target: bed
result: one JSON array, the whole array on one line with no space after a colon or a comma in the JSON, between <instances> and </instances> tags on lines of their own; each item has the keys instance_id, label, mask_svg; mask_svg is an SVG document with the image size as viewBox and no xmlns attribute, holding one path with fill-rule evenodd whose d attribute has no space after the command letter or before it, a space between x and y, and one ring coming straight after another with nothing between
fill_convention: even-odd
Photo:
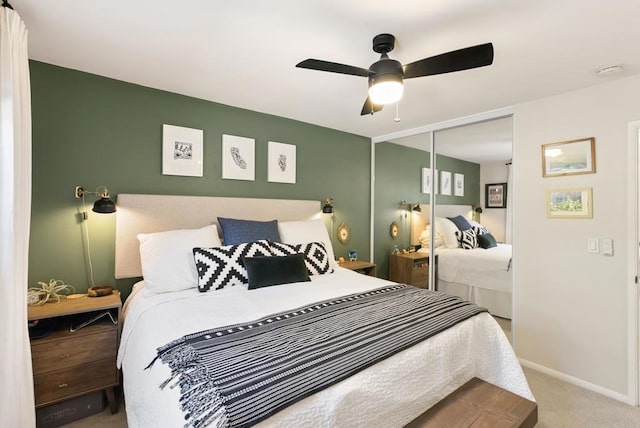
<instances>
[{"instance_id":1,"label":"bed","mask_svg":"<svg viewBox=\"0 0 640 428\"><path fill-rule=\"evenodd\" d=\"M473 227L485 233L490 231L480 224L471 220L471 207L462 205L444 205L436 207L436 225L437 235L435 240L436 252L438 256L438 290L464 298L488 309L494 315L511 320L512 308L512 245L498 243L492 248L462 248L459 237L454 234L460 229L447 219L461 216L467 219ZM429 207L425 205L420 215L414 215L414 223L412 227L412 242L418 242L422 245L421 252L428 252L430 229L428 219Z\"/></svg>"},{"instance_id":2,"label":"bed","mask_svg":"<svg viewBox=\"0 0 640 428\"><path fill-rule=\"evenodd\" d=\"M253 220L277 219L283 243L312 239L330 244L330 239L319 217L320 205L317 201L287 201L287 214L282 219L282 201L237 199L220 205L220 198L166 200L162 195L119 195L116 240L117 277L139 276L144 269L144 279L135 285L124 307L124 323L117 364L122 368L128 421L130 427L198 425L186 416L179 404L185 393L184 386L159 351L196 332L209 331L240 330L256 320L272 318L277 314L291 313L294 308L318 307L318 302L347 301L354 296L377 294L383 289L418 289L367 276L339 267L330 253L331 273L311 275L308 280L252 289L237 285L201 292L194 286L159 292L154 281L154 272L144 268L149 254L130 262L145 244L143 239L136 250L135 236L140 233L153 237L159 232L173 233L177 229L203 230L218 218L229 215L228 207L233 207L235 217ZM429 338L363 367L347 377L306 395L260 421L256 426L403 426L471 378L478 377L529 399L533 397L509 342L493 318L486 312L480 312ZM207 218L193 218L188 213L201 211L207 206ZM262 208L239 213L237 207L247 207L255 203ZM185 266L172 266L166 262L160 269L179 270ZM175 224L171 219L174 211L181 211Z\"/></svg>"}]
</instances>

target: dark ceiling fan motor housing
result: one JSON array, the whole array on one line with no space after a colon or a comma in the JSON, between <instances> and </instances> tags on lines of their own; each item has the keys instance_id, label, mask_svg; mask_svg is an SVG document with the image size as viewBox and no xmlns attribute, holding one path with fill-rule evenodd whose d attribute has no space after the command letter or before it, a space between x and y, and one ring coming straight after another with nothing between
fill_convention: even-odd
<instances>
[{"instance_id":1,"label":"dark ceiling fan motor housing","mask_svg":"<svg viewBox=\"0 0 640 428\"><path fill-rule=\"evenodd\" d=\"M394 49L395 41L395 37L390 34L381 34L374 37L373 42L373 50L376 52L381 54L381 59L373 64L369 67L370 72L369 79L369 88L379 81L397 81L402 82L403 75L402 64L398 61L389 58L387 54Z\"/></svg>"},{"instance_id":2,"label":"dark ceiling fan motor housing","mask_svg":"<svg viewBox=\"0 0 640 428\"><path fill-rule=\"evenodd\" d=\"M390 52L394 49L395 45L395 37L391 34L385 33L377 35L373 39L373 50L378 53L382 54L386 54Z\"/></svg>"},{"instance_id":3,"label":"dark ceiling fan motor housing","mask_svg":"<svg viewBox=\"0 0 640 428\"><path fill-rule=\"evenodd\" d=\"M493 45L489 43L465 48L426 58L403 65L398 61L389 58L387 54L395 48L395 37L387 33L377 35L373 39L373 50L381 55L381 59L372 64L368 69L316 59L309 59L299 62L296 67L357 76L368 77L369 89L378 82L393 81L401 83L405 79L435 75L471 69L486 66L492 64L494 54ZM372 102L368 96L362 108L361 115L371 114L381 110L383 106Z\"/></svg>"}]
</instances>

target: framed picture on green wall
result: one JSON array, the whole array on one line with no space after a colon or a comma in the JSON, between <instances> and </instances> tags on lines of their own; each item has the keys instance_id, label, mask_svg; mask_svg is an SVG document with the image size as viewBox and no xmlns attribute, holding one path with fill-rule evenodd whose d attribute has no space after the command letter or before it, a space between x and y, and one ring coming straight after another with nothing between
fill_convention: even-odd
<instances>
[{"instance_id":1,"label":"framed picture on green wall","mask_svg":"<svg viewBox=\"0 0 640 428\"><path fill-rule=\"evenodd\" d=\"M463 197L464 195L464 174L456 173L454 173L454 195L457 196Z\"/></svg>"},{"instance_id":2,"label":"framed picture on green wall","mask_svg":"<svg viewBox=\"0 0 640 428\"><path fill-rule=\"evenodd\" d=\"M268 141L268 182L285 183L296 184L296 146L294 145Z\"/></svg>"},{"instance_id":3,"label":"framed picture on green wall","mask_svg":"<svg viewBox=\"0 0 640 428\"><path fill-rule=\"evenodd\" d=\"M452 180L451 179L451 172L446 171L442 171L441 174L441 191L442 195L451 195Z\"/></svg>"},{"instance_id":4,"label":"framed picture on green wall","mask_svg":"<svg viewBox=\"0 0 640 428\"><path fill-rule=\"evenodd\" d=\"M162 175L192 176L203 177L203 130L163 124L163 131Z\"/></svg>"},{"instance_id":5,"label":"framed picture on green wall","mask_svg":"<svg viewBox=\"0 0 640 428\"><path fill-rule=\"evenodd\" d=\"M431 168L422 168L422 194L430 194L432 191L432 189L435 189L435 194L438 194L438 170L435 170L435 186L432 182Z\"/></svg>"},{"instance_id":6,"label":"framed picture on green wall","mask_svg":"<svg viewBox=\"0 0 640 428\"><path fill-rule=\"evenodd\" d=\"M255 139L223 134L222 147L222 178L227 179L255 181Z\"/></svg>"}]
</instances>

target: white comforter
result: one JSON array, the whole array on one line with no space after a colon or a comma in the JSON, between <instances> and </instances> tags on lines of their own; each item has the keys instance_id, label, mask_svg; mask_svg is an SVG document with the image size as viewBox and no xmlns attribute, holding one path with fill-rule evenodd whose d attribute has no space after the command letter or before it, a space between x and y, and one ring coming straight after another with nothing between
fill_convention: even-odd
<instances>
[{"instance_id":1,"label":"white comforter","mask_svg":"<svg viewBox=\"0 0 640 428\"><path fill-rule=\"evenodd\" d=\"M460 248L453 249L441 248L435 249L438 256L438 278L444 281L451 282L502 292L512 293L512 273L510 267L512 252L512 246L508 244L497 244L499 246L487 249L479 248L471 250L467 250Z\"/></svg>"},{"instance_id":2,"label":"white comforter","mask_svg":"<svg viewBox=\"0 0 640 428\"><path fill-rule=\"evenodd\" d=\"M290 426L305 427L353 427L362 426L395 427L402 426L474 376L481 378L529 399L533 397L510 345L500 328L489 314L482 313L415 346L378 363L341 382L298 402L259 424L260 427ZM156 357L156 348L184 335L214 327L242 322L316 301L384 286L388 282L339 268L334 274L312 277L312 282L290 284L253 290L237 287L204 293L192 289L179 292L150 295L142 282L136 285L125 306L125 319L118 359L123 371L128 422L130 427L177 427L185 425L183 415L178 406L179 390L167 388L160 390L159 385L171 375L169 368L158 360L148 371L143 369Z\"/></svg>"}]
</instances>

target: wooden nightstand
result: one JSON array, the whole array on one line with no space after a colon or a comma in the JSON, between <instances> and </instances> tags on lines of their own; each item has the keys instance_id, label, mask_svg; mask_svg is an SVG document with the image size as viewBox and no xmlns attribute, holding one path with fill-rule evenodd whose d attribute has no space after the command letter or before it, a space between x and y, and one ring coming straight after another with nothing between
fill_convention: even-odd
<instances>
[{"instance_id":1,"label":"wooden nightstand","mask_svg":"<svg viewBox=\"0 0 640 428\"><path fill-rule=\"evenodd\" d=\"M361 261L350 261L348 260L338 264L339 266L347 269L355 271L362 274L375 277L376 275L376 265L373 263Z\"/></svg>"},{"instance_id":2,"label":"wooden nightstand","mask_svg":"<svg viewBox=\"0 0 640 428\"><path fill-rule=\"evenodd\" d=\"M389 262L389 279L395 282L407 284L422 288L428 288L428 284L430 260L430 255L425 253L416 252L414 253L409 253L391 254ZM436 254L435 259L435 280L434 289L437 289L437 261L438 257Z\"/></svg>"},{"instance_id":3,"label":"wooden nightstand","mask_svg":"<svg viewBox=\"0 0 640 428\"><path fill-rule=\"evenodd\" d=\"M116 358L120 335L120 314L122 305L119 292L103 297L83 297L76 299L65 299L57 303L50 303L40 306L29 306L28 311L28 320L55 319L56 327L49 335L39 339L31 338L31 345L34 380L35 404L39 408L104 389L112 413L118 412L118 404L114 395L114 387L119 386L119 375L116 366ZM118 323L114 325L108 315L80 329L70 332L70 326L77 327L81 321L109 310Z\"/></svg>"}]
</instances>

